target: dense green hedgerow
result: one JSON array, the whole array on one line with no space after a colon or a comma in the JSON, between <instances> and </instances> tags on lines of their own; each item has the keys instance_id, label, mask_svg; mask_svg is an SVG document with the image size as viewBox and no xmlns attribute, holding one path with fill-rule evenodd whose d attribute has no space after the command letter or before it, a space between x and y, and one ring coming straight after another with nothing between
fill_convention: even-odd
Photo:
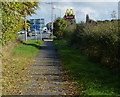
<instances>
[{"instance_id":1,"label":"dense green hedgerow","mask_svg":"<svg viewBox=\"0 0 120 97\"><path fill-rule=\"evenodd\" d=\"M68 40L68 38L66 38L67 34L69 36L72 30L71 38L70 36L69 39L69 40L72 45L77 48L84 53L90 56L92 56L101 62L106 64L112 68L116 68L118 70L119 67L120 69L120 58L119 54L120 44L120 37L119 39L120 32L118 30L118 21L112 21L110 22L101 23L93 24L87 24L85 23L77 24L74 30L70 27L67 29L66 34L65 39Z\"/></svg>"}]
</instances>

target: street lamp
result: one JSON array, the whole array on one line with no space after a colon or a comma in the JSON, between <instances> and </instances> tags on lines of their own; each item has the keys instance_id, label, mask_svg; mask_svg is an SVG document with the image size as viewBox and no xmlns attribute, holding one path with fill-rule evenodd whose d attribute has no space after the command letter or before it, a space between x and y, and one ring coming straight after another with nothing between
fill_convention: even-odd
<instances>
[{"instance_id":1,"label":"street lamp","mask_svg":"<svg viewBox=\"0 0 120 97\"><path fill-rule=\"evenodd\" d=\"M54 15L54 20L56 20L56 14L52 14Z\"/></svg>"},{"instance_id":2,"label":"street lamp","mask_svg":"<svg viewBox=\"0 0 120 97\"><path fill-rule=\"evenodd\" d=\"M45 3L47 4L51 4L51 16L52 28L51 26L52 29L52 33L51 31L53 37L53 4L52 0L51 1L50 3Z\"/></svg>"},{"instance_id":3,"label":"street lamp","mask_svg":"<svg viewBox=\"0 0 120 97\"><path fill-rule=\"evenodd\" d=\"M60 19L61 17L61 9L59 8L53 7L53 9L58 9L60 12Z\"/></svg>"}]
</instances>

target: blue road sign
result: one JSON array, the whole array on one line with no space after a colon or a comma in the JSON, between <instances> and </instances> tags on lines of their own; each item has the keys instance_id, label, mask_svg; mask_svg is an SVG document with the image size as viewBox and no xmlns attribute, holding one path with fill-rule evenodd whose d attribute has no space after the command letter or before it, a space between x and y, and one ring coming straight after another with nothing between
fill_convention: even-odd
<instances>
[{"instance_id":1,"label":"blue road sign","mask_svg":"<svg viewBox=\"0 0 120 97\"><path fill-rule=\"evenodd\" d=\"M38 25L33 25L33 28L36 29L38 28Z\"/></svg>"}]
</instances>

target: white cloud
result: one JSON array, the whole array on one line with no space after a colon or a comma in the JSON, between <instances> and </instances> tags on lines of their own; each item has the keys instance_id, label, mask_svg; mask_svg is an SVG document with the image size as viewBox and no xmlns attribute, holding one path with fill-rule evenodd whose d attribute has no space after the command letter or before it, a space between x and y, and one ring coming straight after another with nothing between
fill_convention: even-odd
<instances>
[{"instance_id":1,"label":"white cloud","mask_svg":"<svg viewBox=\"0 0 120 97\"><path fill-rule=\"evenodd\" d=\"M110 15L113 10L115 10L117 13L118 9L118 3L113 2L109 3L111 2L54 2L53 4L56 9L52 10L54 11L54 15L55 13L57 18L58 17L60 16L60 9L61 11L61 17L63 17L65 15L66 9L70 9L72 8L75 14L77 22L84 21L85 21L86 15L87 14L89 14L89 17L94 20L101 20L110 19ZM45 18L46 23L50 22L51 20L51 4L45 4L45 2L43 2L40 4L40 8L41 9L37 10L37 15L34 15L30 18ZM72 1L74 0L70 0Z\"/></svg>"},{"instance_id":2,"label":"white cloud","mask_svg":"<svg viewBox=\"0 0 120 97\"><path fill-rule=\"evenodd\" d=\"M82 8L79 10L85 14L88 14L95 13L95 10L91 9L92 8L84 7L86 8Z\"/></svg>"}]
</instances>

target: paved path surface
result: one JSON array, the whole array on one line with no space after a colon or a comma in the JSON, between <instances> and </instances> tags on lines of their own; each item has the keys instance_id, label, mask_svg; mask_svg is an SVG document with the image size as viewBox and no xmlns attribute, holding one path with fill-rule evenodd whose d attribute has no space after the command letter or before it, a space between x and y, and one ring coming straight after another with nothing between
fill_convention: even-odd
<instances>
[{"instance_id":1,"label":"paved path surface","mask_svg":"<svg viewBox=\"0 0 120 97\"><path fill-rule=\"evenodd\" d=\"M25 95L63 95L68 94L69 90L64 88L67 87L67 86L63 84L65 82L63 81L62 81L61 77L62 77L60 65L60 61L58 56L53 45L53 42L51 41L45 41L45 42L42 46L38 55L35 60L34 64L31 64L28 70L29 70L29 71L27 75L27 80L24 84L24 88L25 87L22 91L24 96Z\"/></svg>"}]
</instances>

